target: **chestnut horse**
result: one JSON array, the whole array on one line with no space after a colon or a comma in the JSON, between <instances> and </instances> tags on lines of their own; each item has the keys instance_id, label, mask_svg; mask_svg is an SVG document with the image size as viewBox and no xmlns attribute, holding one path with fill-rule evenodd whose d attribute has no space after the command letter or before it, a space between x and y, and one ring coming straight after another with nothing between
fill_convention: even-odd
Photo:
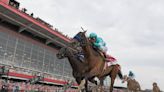
<instances>
[{"instance_id":1,"label":"chestnut horse","mask_svg":"<svg viewBox=\"0 0 164 92\"><path fill-rule=\"evenodd\" d=\"M120 79L124 79L123 78L120 68L120 65L118 64L110 66L105 69L104 70L105 63L104 59L102 57L98 52L93 49L92 45L89 40L86 36L86 34L85 36L86 31L82 32L80 32L75 36L78 36L79 39L76 39L79 41L82 48L83 49L85 58L88 62L88 71L89 72L85 73L85 80L83 80L81 84L85 84L83 83L87 82L88 79L94 77L98 77L100 80L107 76L110 76L111 80L110 91L111 92L113 91L113 87L116 76L119 75ZM80 85L83 86L85 85ZM102 86L102 83L101 84ZM87 91L87 88L86 89Z\"/></svg>"},{"instance_id":2,"label":"chestnut horse","mask_svg":"<svg viewBox=\"0 0 164 92\"><path fill-rule=\"evenodd\" d=\"M156 82L154 82L153 85L153 92L161 92L159 87L158 86Z\"/></svg>"},{"instance_id":3,"label":"chestnut horse","mask_svg":"<svg viewBox=\"0 0 164 92\"><path fill-rule=\"evenodd\" d=\"M126 75L125 74L123 82L127 81L127 88L128 92L140 92L141 90L141 88L139 82L134 79L131 78Z\"/></svg>"}]
</instances>

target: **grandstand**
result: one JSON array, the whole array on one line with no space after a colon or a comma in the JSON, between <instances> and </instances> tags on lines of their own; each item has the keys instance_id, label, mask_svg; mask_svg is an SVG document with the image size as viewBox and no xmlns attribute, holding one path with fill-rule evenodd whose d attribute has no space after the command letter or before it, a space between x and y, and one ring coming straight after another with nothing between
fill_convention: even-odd
<instances>
[{"instance_id":1,"label":"grandstand","mask_svg":"<svg viewBox=\"0 0 164 92\"><path fill-rule=\"evenodd\" d=\"M70 38L60 33L57 29L58 28L53 28L53 26L43 20L39 18L35 18L34 19L33 14L28 14L27 15L25 7L24 9L20 9L19 5L20 5L18 1L12 0L0 0L0 75L1 79L0 82L0 86L4 91L6 86L8 90L13 90L19 88L19 90L39 90L43 91L48 90L62 90L62 86L66 85L68 80L74 81L73 82L72 86L76 88L76 83L75 83L71 73L72 71L69 64L66 59L60 60L56 58L56 54L59 49L64 46L67 46L70 41ZM76 90L75 89L71 88L70 88L71 92ZM51 92L52 91L45 91L47 92Z\"/></svg>"}]
</instances>

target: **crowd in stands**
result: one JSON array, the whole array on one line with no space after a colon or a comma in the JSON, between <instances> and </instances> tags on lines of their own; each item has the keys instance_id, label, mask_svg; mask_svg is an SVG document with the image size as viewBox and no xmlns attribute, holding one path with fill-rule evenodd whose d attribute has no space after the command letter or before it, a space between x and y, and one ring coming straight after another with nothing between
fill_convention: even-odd
<instances>
[{"instance_id":1,"label":"crowd in stands","mask_svg":"<svg viewBox=\"0 0 164 92\"><path fill-rule=\"evenodd\" d=\"M20 6L19 8L20 4L18 1L14 0L9 0L9 5L15 8L19 11L22 12L27 15L36 20L42 24L46 26L52 30L53 30L68 38L70 39L68 36L63 34L62 32L58 31L58 29L57 28L53 28L53 26L42 19L38 17L35 18L34 15L34 13L32 13L28 14L27 11L29 11L25 8L21 8L20 10Z\"/></svg>"},{"instance_id":2,"label":"crowd in stands","mask_svg":"<svg viewBox=\"0 0 164 92\"><path fill-rule=\"evenodd\" d=\"M23 80L15 78L13 79L16 80L21 80L21 82L15 81L12 80L12 77L8 78L4 77L2 77L3 79L0 78L0 90L3 90L1 91L0 92L36 92L34 91L39 92L63 92L61 91L65 89L62 87L57 87L51 84L44 85L47 83L42 84L44 83L40 84L33 84L33 85L28 82L26 81L28 80ZM34 71L27 69L16 67L4 65L0 65L0 66L4 66L9 69L9 72L13 72L21 74L31 75L32 76L37 76L42 74L40 72ZM50 79L55 79L64 81L65 80L55 78L50 74L44 74L44 77ZM73 89L71 88L66 90L68 90L68 91L71 90L71 92L76 92L76 89ZM21 90L19 91L12 91L14 90ZM7 90L9 91L4 91Z\"/></svg>"},{"instance_id":3,"label":"crowd in stands","mask_svg":"<svg viewBox=\"0 0 164 92\"><path fill-rule=\"evenodd\" d=\"M0 64L0 67L4 66L9 69L9 72L12 72L22 74L33 76L37 76L41 75L45 77L45 78L52 79L57 80L55 79L63 81L69 80L72 80L72 78L64 79L60 78L56 78L55 75L53 75L49 73L44 73L40 71L32 70L24 68L13 66L15 65L12 66Z\"/></svg>"},{"instance_id":4,"label":"crowd in stands","mask_svg":"<svg viewBox=\"0 0 164 92\"><path fill-rule=\"evenodd\" d=\"M7 83L5 79L0 79L0 92L63 92L64 90L64 88L62 87L53 86L42 84L31 84L24 82L18 82L10 80L7 81ZM70 88L65 91L67 92L77 92L77 90L75 89Z\"/></svg>"}]
</instances>

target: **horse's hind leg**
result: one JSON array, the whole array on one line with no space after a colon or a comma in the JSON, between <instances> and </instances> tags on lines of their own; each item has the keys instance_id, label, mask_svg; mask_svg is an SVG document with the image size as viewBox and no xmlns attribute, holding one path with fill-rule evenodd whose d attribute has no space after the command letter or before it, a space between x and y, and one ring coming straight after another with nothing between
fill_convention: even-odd
<instances>
[{"instance_id":1,"label":"horse's hind leg","mask_svg":"<svg viewBox=\"0 0 164 92\"><path fill-rule=\"evenodd\" d=\"M116 77L115 76L111 76L111 83L110 88L110 92L113 92L113 88L114 82Z\"/></svg>"},{"instance_id":2,"label":"horse's hind leg","mask_svg":"<svg viewBox=\"0 0 164 92\"><path fill-rule=\"evenodd\" d=\"M111 79L110 92L113 92L113 87L115 80L116 77L119 71L118 71L117 67L114 67L111 72L110 77Z\"/></svg>"}]
</instances>

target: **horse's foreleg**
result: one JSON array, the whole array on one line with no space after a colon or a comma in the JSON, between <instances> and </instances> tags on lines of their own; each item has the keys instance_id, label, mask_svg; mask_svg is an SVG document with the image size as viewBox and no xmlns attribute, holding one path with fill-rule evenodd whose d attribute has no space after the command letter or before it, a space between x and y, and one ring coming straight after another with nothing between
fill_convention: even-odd
<instances>
[{"instance_id":1,"label":"horse's foreleg","mask_svg":"<svg viewBox=\"0 0 164 92\"><path fill-rule=\"evenodd\" d=\"M86 81L87 81L94 76L95 76L95 71L92 70L92 71L84 74L85 77L84 78L81 82L79 86L79 88L83 88L83 87L87 85L85 85Z\"/></svg>"},{"instance_id":2,"label":"horse's foreleg","mask_svg":"<svg viewBox=\"0 0 164 92\"><path fill-rule=\"evenodd\" d=\"M82 79L80 78L82 77L75 77L75 79L78 85L80 84Z\"/></svg>"},{"instance_id":3,"label":"horse's foreleg","mask_svg":"<svg viewBox=\"0 0 164 92\"><path fill-rule=\"evenodd\" d=\"M81 88L81 84L82 78L80 77L75 77L75 79L79 86L78 87L78 92L84 92L82 86Z\"/></svg>"},{"instance_id":4,"label":"horse's foreleg","mask_svg":"<svg viewBox=\"0 0 164 92\"><path fill-rule=\"evenodd\" d=\"M79 85L78 87L78 91L82 90L83 89L86 82L86 80L84 78Z\"/></svg>"},{"instance_id":5,"label":"horse's foreleg","mask_svg":"<svg viewBox=\"0 0 164 92\"><path fill-rule=\"evenodd\" d=\"M86 80L85 85L85 91L88 92L88 80Z\"/></svg>"}]
</instances>

